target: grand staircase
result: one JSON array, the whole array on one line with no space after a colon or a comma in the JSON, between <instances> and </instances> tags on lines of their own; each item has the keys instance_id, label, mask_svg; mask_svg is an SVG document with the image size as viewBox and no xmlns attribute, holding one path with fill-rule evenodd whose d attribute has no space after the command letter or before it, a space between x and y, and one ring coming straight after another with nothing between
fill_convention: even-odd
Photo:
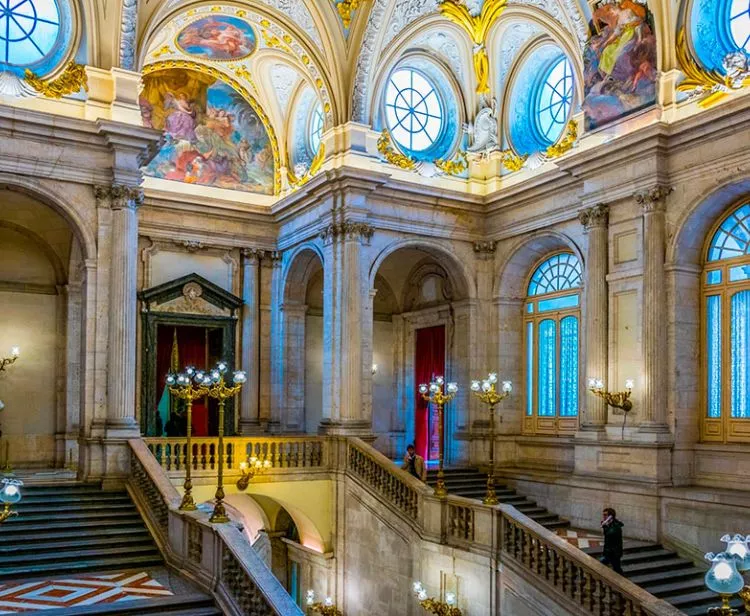
<instances>
[{"instance_id":1,"label":"grand staircase","mask_svg":"<svg viewBox=\"0 0 750 616\"><path fill-rule=\"evenodd\" d=\"M670 603L689 616L705 615L708 607L721 605L717 595L706 588L704 580L706 568L696 567L693 562L656 543L631 542L626 540L624 544L624 554L622 562L624 574L628 579L653 595ZM602 547L585 549L584 551L593 557L598 558L602 555ZM742 603L739 599L734 599L731 605L741 614L745 613Z\"/></svg>"},{"instance_id":2,"label":"grand staircase","mask_svg":"<svg viewBox=\"0 0 750 616\"><path fill-rule=\"evenodd\" d=\"M41 580L54 581L54 577L65 576L69 578L111 571L144 571L165 566L161 555L131 498L125 490L104 491L99 484L59 483L54 485L24 486L22 501L14 507L19 514L0 525L0 585ZM125 602L43 610L46 616L81 614L135 615L168 614L174 616L220 616L221 612L215 607L212 597L191 589L173 596L129 600Z\"/></svg>"},{"instance_id":3,"label":"grand staircase","mask_svg":"<svg viewBox=\"0 0 750 616\"><path fill-rule=\"evenodd\" d=\"M570 526L569 522L550 512L545 508L538 506L536 502L516 493L516 491L504 485L496 485L495 489L498 499L501 503L510 504L539 524L552 531ZM486 493L487 474L471 468L453 468L444 470L446 487L449 493L468 498L482 500ZM427 484L434 488L437 481L437 470L428 470Z\"/></svg>"}]
</instances>

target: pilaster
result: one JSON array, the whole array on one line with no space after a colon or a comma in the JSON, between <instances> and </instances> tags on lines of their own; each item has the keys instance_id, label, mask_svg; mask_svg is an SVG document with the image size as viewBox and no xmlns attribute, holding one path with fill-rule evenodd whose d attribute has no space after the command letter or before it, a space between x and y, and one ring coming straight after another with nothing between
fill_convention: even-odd
<instances>
[{"instance_id":1,"label":"pilaster","mask_svg":"<svg viewBox=\"0 0 750 616\"><path fill-rule=\"evenodd\" d=\"M603 436L607 420L607 405L602 399L585 394L585 382L589 377L606 378L608 367L608 287L607 283L608 257L608 232L609 210L607 205L599 204L579 212L579 219L588 238L588 248L586 261L584 290L585 296L584 325L585 373L583 377L584 384L579 384L581 415L579 434L594 433Z\"/></svg>"},{"instance_id":2,"label":"pilaster","mask_svg":"<svg viewBox=\"0 0 750 616\"><path fill-rule=\"evenodd\" d=\"M644 263L642 299L644 376L642 384L644 389L642 414L639 429L640 435L662 441L669 433L666 419L667 401L667 337L665 261L666 245L665 222L666 199L673 189L662 185L658 185L634 195L636 202L641 206L643 214Z\"/></svg>"},{"instance_id":3,"label":"pilaster","mask_svg":"<svg viewBox=\"0 0 750 616\"><path fill-rule=\"evenodd\" d=\"M242 298L244 302L242 312L241 368L247 373L247 381L242 391L240 403L240 409L239 432L244 435L260 432L259 400L260 388L260 292L259 275L261 251L257 249L247 248L242 250Z\"/></svg>"}]
</instances>

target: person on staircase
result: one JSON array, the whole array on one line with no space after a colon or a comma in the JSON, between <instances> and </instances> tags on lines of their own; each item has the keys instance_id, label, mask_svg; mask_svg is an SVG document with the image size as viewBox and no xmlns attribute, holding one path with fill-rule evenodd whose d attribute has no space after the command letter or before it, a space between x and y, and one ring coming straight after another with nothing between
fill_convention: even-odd
<instances>
[{"instance_id":1,"label":"person on staircase","mask_svg":"<svg viewBox=\"0 0 750 616\"><path fill-rule=\"evenodd\" d=\"M416 453L413 443L407 446L407 451L401 468L409 472L413 476L423 482L426 482L427 477L424 459Z\"/></svg>"},{"instance_id":2,"label":"person on staircase","mask_svg":"<svg viewBox=\"0 0 750 616\"><path fill-rule=\"evenodd\" d=\"M604 539L603 555L600 559L601 563L612 567L615 572L622 575L623 573L621 562L623 554L623 540L622 529L624 525L616 516L616 510L610 507L608 507L603 510L601 526L603 531Z\"/></svg>"}]
</instances>

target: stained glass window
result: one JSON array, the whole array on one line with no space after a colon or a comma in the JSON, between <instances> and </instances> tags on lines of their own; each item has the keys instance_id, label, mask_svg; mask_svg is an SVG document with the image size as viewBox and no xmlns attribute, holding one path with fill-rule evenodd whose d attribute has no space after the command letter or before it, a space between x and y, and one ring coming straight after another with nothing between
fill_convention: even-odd
<instances>
[{"instance_id":1,"label":"stained glass window","mask_svg":"<svg viewBox=\"0 0 750 616\"><path fill-rule=\"evenodd\" d=\"M388 82L385 95L386 123L393 139L399 146L408 152L417 152L426 150L438 142L444 129L444 111L441 99L436 87L426 75L419 71L409 68L400 68L392 73Z\"/></svg>"},{"instance_id":2,"label":"stained glass window","mask_svg":"<svg viewBox=\"0 0 750 616\"><path fill-rule=\"evenodd\" d=\"M537 96L536 105L536 112L537 126L542 140L550 144L554 143L559 137L568 119L573 100L573 77L572 68L567 58L562 56L549 70L540 85Z\"/></svg>"},{"instance_id":3,"label":"stained glass window","mask_svg":"<svg viewBox=\"0 0 750 616\"><path fill-rule=\"evenodd\" d=\"M315 156L319 150L324 126L324 118L322 104L318 103L312 110L309 121L308 130L308 140L311 156Z\"/></svg>"},{"instance_id":4,"label":"stained glass window","mask_svg":"<svg viewBox=\"0 0 750 616\"><path fill-rule=\"evenodd\" d=\"M528 294L523 311L526 330L525 342L526 346L525 378L526 386L526 414L525 431L540 434L556 434L573 432L577 427L579 395L579 358L580 290L582 278L581 264L573 253L559 253L546 258L533 270L527 290Z\"/></svg>"},{"instance_id":5,"label":"stained glass window","mask_svg":"<svg viewBox=\"0 0 750 616\"><path fill-rule=\"evenodd\" d=\"M733 40L737 47L745 51L746 53L750 53L750 0L732 0L729 13L729 29Z\"/></svg>"},{"instance_id":6,"label":"stained glass window","mask_svg":"<svg viewBox=\"0 0 750 616\"><path fill-rule=\"evenodd\" d=\"M704 277L704 325L705 341L703 365L705 390L704 425L703 438L707 440L748 441L746 423L741 427L737 424L750 420L750 204L746 203L736 208L722 219L709 244L706 256L707 262Z\"/></svg>"},{"instance_id":7,"label":"stained glass window","mask_svg":"<svg viewBox=\"0 0 750 616\"><path fill-rule=\"evenodd\" d=\"M561 253L548 259L539 265L532 276L528 291L528 296L535 296L543 294L577 288L581 286L581 264L575 255L568 253Z\"/></svg>"},{"instance_id":8,"label":"stained glass window","mask_svg":"<svg viewBox=\"0 0 750 616\"><path fill-rule=\"evenodd\" d=\"M0 56L5 63L18 66L32 65L44 59L53 50L60 31L61 17L59 6L55 0L0 0Z\"/></svg>"}]
</instances>

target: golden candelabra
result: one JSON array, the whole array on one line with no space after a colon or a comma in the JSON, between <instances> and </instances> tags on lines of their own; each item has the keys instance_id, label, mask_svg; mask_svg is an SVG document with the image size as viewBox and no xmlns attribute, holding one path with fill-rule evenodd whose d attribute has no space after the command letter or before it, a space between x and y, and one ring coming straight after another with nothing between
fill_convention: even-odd
<instances>
[{"instance_id":1,"label":"golden candelabra","mask_svg":"<svg viewBox=\"0 0 750 616\"><path fill-rule=\"evenodd\" d=\"M11 348L11 356L0 359L0 372L5 371L6 367L15 363L20 355L20 351L19 347L15 346Z\"/></svg>"},{"instance_id":2,"label":"golden candelabra","mask_svg":"<svg viewBox=\"0 0 750 616\"><path fill-rule=\"evenodd\" d=\"M456 605L456 594L453 592L445 592L445 601L441 601L437 599L428 597L427 592L424 588L421 582L415 582L413 586L414 593L418 600L420 605L424 610L437 616L463 616L462 612Z\"/></svg>"},{"instance_id":3,"label":"golden candelabra","mask_svg":"<svg viewBox=\"0 0 750 616\"><path fill-rule=\"evenodd\" d=\"M452 382L446 384L443 376L438 376L429 385L423 384L419 384L419 392L424 400L431 404L436 404L438 411L439 453L439 458L437 480L435 491L435 495L442 498L447 496L448 493L445 485L444 474L444 406L456 396L458 389L458 385Z\"/></svg>"},{"instance_id":4,"label":"golden candelabra","mask_svg":"<svg viewBox=\"0 0 750 616\"><path fill-rule=\"evenodd\" d=\"M236 483L238 489L242 491L246 490L253 477L266 471L272 467L272 464L270 460L261 460L253 455L246 461L240 463L239 468L241 476Z\"/></svg>"},{"instance_id":5,"label":"golden candelabra","mask_svg":"<svg viewBox=\"0 0 750 616\"><path fill-rule=\"evenodd\" d=\"M315 614L320 614L323 616L343 616L342 612L335 606L331 597L326 597L324 602L315 602L315 592L312 590L308 590L306 594L306 602L309 612Z\"/></svg>"},{"instance_id":6,"label":"golden candelabra","mask_svg":"<svg viewBox=\"0 0 750 616\"><path fill-rule=\"evenodd\" d=\"M184 484L184 494L179 509L187 511L197 510L192 494L192 484L191 473L193 464L192 447L192 405L194 400L204 398L209 391L207 386L210 382L210 377L192 367L186 367L185 372L176 375L171 373L167 375L166 382L170 393L176 397L186 401L186 474Z\"/></svg>"},{"instance_id":7,"label":"golden candelabra","mask_svg":"<svg viewBox=\"0 0 750 616\"><path fill-rule=\"evenodd\" d=\"M604 384L602 380L598 378L588 378L588 388L594 395L604 400L608 406L622 410L624 415L622 429L622 437L624 440L624 432L627 419L627 415L632 409L632 402L630 399L634 382L632 379L626 379L625 384L625 390L620 392L610 392L604 389Z\"/></svg>"},{"instance_id":8,"label":"golden candelabra","mask_svg":"<svg viewBox=\"0 0 750 616\"><path fill-rule=\"evenodd\" d=\"M490 421L490 431L489 458L490 468L487 480L487 490L486 495L482 502L486 505L495 505L499 503L495 490L495 464L494 457L495 435L495 407L503 400L510 395L512 388L512 384L509 380L502 383L502 392L498 392L496 389L498 378L496 373L490 373L487 378L481 381L477 380L472 381L471 388L472 392L485 404L489 407Z\"/></svg>"},{"instance_id":9,"label":"golden candelabra","mask_svg":"<svg viewBox=\"0 0 750 616\"><path fill-rule=\"evenodd\" d=\"M241 389L246 380L246 373L242 371L233 372L233 385L227 385L224 378L228 365L222 361L210 372L205 382L210 383L207 388L209 396L218 400L219 411L218 416L218 475L214 509L209 519L213 523L225 523L229 521L223 501L225 496L223 485L223 475L225 459L224 452L224 433L225 403L227 399L236 395Z\"/></svg>"}]
</instances>

